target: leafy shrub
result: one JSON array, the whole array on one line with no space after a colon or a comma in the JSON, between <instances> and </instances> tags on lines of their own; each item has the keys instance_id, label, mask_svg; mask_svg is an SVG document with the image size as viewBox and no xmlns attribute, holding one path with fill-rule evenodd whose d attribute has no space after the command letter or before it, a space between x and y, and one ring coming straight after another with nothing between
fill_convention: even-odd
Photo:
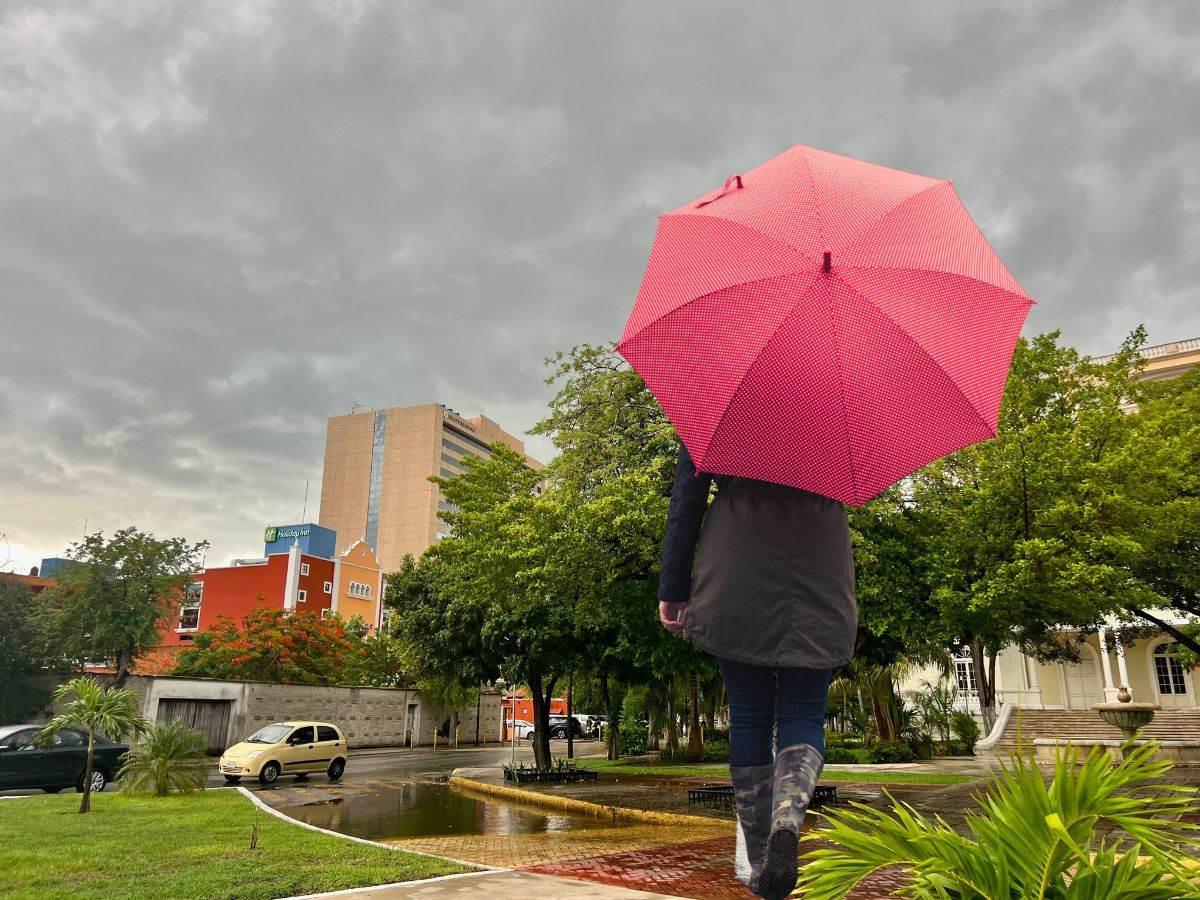
<instances>
[{"instance_id":1,"label":"leafy shrub","mask_svg":"<svg viewBox=\"0 0 1200 900\"><path fill-rule=\"evenodd\" d=\"M934 743L931 735L924 732L918 732L907 737L905 742L912 752L915 759L920 760L928 760L933 758L934 754Z\"/></svg>"},{"instance_id":2,"label":"leafy shrub","mask_svg":"<svg viewBox=\"0 0 1200 900\"><path fill-rule=\"evenodd\" d=\"M964 743L968 754L974 754L974 747L980 736L981 731L979 725L971 715L960 709L951 714L951 729L957 739Z\"/></svg>"},{"instance_id":3,"label":"leafy shrub","mask_svg":"<svg viewBox=\"0 0 1200 900\"><path fill-rule=\"evenodd\" d=\"M825 764L854 764L860 761L858 757L851 749L837 745L831 746L827 744L825 749L824 760Z\"/></svg>"},{"instance_id":4,"label":"leafy shrub","mask_svg":"<svg viewBox=\"0 0 1200 900\"><path fill-rule=\"evenodd\" d=\"M641 755L646 752L647 740L647 730L645 726L634 722L627 722L623 721L619 727L618 736L619 755Z\"/></svg>"},{"instance_id":5,"label":"leafy shrub","mask_svg":"<svg viewBox=\"0 0 1200 900\"><path fill-rule=\"evenodd\" d=\"M153 724L145 736L130 748L125 757L119 776L122 791L133 793L152 793L158 796L167 796L173 789L185 794L204 789L209 763L206 752L206 740L201 733L177 721L167 724Z\"/></svg>"},{"instance_id":6,"label":"leafy shrub","mask_svg":"<svg viewBox=\"0 0 1200 900\"><path fill-rule=\"evenodd\" d=\"M971 754L967 744L959 740L954 739L938 743L935 747L935 753L939 756L965 756Z\"/></svg>"},{"instance_id":7,"label":"leafy shrub","mask_svg":"<svg viewBox=\"0 0 1200 900\"><path fill-rule=\"evenodd\" d=\"M701 762L728 762L730 751L728 743L721 740L706 740L703 745ZM666 748L660 752L660 761L664 763L683 764L688 762L686 743L674 754Z\"/></svg>"},{"instance_id":8,"label":"leafy shrub","mask_svg":"<svg viewBox=\"0 0 1200 900\"><path fill-rule=\"evenodd\" d=\"M912 750L906 743L894 741L878 741L870 746L867 751L870 762L876 764L885 763L903 763L912 762L915 758Z\"/></svg>"}]
</instances>

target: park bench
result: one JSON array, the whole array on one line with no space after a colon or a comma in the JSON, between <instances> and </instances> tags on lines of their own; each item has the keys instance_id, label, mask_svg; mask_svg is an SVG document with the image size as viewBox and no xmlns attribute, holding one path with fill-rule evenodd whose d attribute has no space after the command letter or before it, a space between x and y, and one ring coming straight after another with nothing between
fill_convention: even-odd
<instances>
[{"instance_id":1,"label":"park bench","mask_svg":"<svg viewBox=\"0 0 1200 900\"><path fill-rule=\"evenodd\" d=\"M726 785L708 786L688 789L688 804L717 809L732 810L734 805L734 790L732 784ZM837 802L837 788L833 785L817 785L810 806L816 808L823 805Z\"/></svg>"}]
</instances>

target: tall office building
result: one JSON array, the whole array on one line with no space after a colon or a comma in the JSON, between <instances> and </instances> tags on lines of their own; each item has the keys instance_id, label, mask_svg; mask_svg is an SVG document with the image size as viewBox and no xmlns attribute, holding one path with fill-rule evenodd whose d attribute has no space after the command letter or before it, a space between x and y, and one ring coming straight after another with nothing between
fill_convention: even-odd
<instances>
[{"instance_id":1,"label":"tall office building","mask_svg":"<svg viewBox=\"0 0 1200 900\"><path fill-rule=\"evenodd\" d=\"M525 454L523 442L486 417L464 418L439 403L409 407L363 410L328 419L319 520L322 526L335 530L342 542L362 538L375 552L384 571L397 570L406 554L419 556L446 531L437 514L447 506L436 486L427 479L434 475L452 477L462 472L461 460L467 456L490 457L490 445L499 441L525 456L529 465L539 470L543 465Z\"/></svg>"}]
</instances>

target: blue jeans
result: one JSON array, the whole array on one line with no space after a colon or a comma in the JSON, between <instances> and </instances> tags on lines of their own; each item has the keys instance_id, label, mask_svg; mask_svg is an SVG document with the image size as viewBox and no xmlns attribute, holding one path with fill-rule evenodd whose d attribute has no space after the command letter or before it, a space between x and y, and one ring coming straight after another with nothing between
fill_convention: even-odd
<instances>
[{"instance_id":1,"label":"blue jeans","mask_svg":"<svg viewBox=\"0 0 1200 900\"><path fill-rule=\"evenodd\" d=\"M730 715L730 766L757 766L772 762L772 732L775 731L775 749L780 750L802 742L815 747L823 754L826 701L832 670L761 666L721 659L717 659L725 683Z\"/></svg>"}]
</instances>

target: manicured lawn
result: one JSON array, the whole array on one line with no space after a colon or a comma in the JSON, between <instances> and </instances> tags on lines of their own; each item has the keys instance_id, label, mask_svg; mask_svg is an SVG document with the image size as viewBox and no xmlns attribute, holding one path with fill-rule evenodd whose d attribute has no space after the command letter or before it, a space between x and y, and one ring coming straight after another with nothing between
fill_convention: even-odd
<instances>
[{"instance_id":1,"label":"manicured lawn","mask_svg":"<svg viewBox=\"0 0 1200 900\"><path fill-rule=\"evenodd\" d=\"M827 782L846 782L884 784L919 784L938 785L963 784L979 780L976 776L948 773L918 773L879 771L878 772L826 770L821 774L821 780ZM699 776L723 777L729 775L728 765L703 765L695 766L646 763L637 763L588 758L579 762L582 766L616 774Z\"/></svg>"},{"instance_id":2,"label":"manicured lawn","mask_svg":"<svg viewBox=\"0 0 1200 900\"><path fill-rule=\"evenodd\" d=\"M93 812L80 816L78 794L0 800L0 896L7 898L101 898L117 900L140 898L273 898L407 880L464 871L458 864L343 840L291 825L257 808L235 790L221 789L185 797L152 798L106 793L93 796ZM255 816L259 822L258 849L248 850Z\"/></svg>"}]
</instances>

